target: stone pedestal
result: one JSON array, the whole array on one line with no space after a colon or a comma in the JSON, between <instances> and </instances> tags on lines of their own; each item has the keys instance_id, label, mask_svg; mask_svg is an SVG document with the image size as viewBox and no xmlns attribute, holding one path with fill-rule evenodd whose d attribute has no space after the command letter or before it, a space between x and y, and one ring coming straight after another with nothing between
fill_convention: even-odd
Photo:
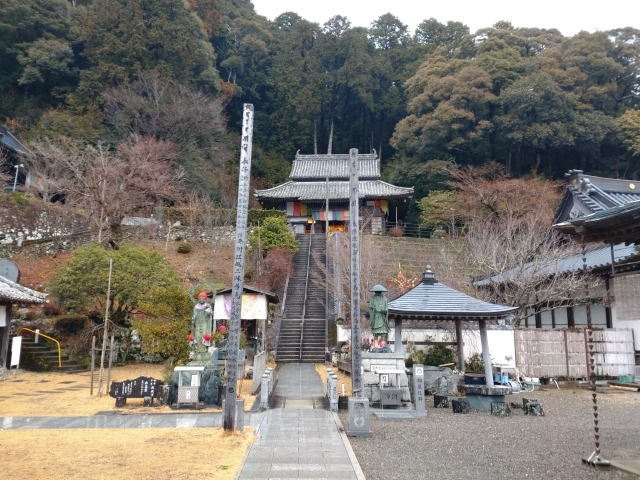
<instances>
[{"instance_id":1,"label":"stone pedestal","mask_svg":"<svg viewBox=\"0 0 640 480\"><path fill-rule=\"evenodd\" d=\"M509 405L504 402L492 402L491 405L491 414L495 416L502 417L506 417L511 415L511 411Z\"/></svg>"},{"instance_id":2,"label":"stone pedestal","mask_svg":"<svg viewBox=\"0 0 640 480\"><path fill-rule=\"evenodd\" d=\"M465 394L470 408L481 411L489 412L492 411L492 403L505 403L505 396L511 394L511 388L503 386L469 385L458 385L458 391Z\"/></svg>"},{"instance_id":3,"label":"stone pedestal","mask_svg":"<svg viewBox=\"0 0 640 480\"><path fill-rule=\"evenodd\" d=\"M450 402L452 403L452 408L454 413L460 413L464 414L469 412L470 407L468 401L465 399L454 399Z\"/></svg>"},{"instance_id":4,"label":"stone pedestal","mask_svg":"<svg viewBox=\"0 0 640 480\"><path fill-rule=\"evenodd\" d=\"M402 370L403 373L389 375L390 383L388 387L400 389L401 402L407 403L411 402L411 397L408 382L408 378L405 372L404 353L378 353L362 352L362 367L364 372L363 379L363 396L367 398L372 403L379 403L381 396L379 381L380 381L379 374L374 371L375 367L382 367L382 369L395 370Z\"/></svg>"},{"instance_id":5,"label":"stone pedestal","mask_svg":"<svg viewBox=\"0 0 640 480\"><path fill-rule=\"evenodd\" d=\"M369 399L362 397L350 397L348 400L348 424L346 431L347 436L356 437L371 437L372 435L369 418Z\"/></svg>"}]
</instances>

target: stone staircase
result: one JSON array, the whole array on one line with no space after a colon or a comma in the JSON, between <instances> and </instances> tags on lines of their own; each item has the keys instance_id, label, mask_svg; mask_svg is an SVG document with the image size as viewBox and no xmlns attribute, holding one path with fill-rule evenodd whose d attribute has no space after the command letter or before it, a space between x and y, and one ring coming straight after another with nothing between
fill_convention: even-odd
<instances>
[{"instance_id":1,"label":"stone staircase","mask_svg":"<svg viewBox=\"0 0 640 480\"><path fill-rule=\"evenodd\" d=\"M323 363L325 356L326 337L325 314L325 285L317 285L318 278L322 284L325 277L323 268L326 263L326 246L324 234L297 235L300 246L293 259L294 267L294 274L289 281L285 311L281 323L277 352L278 362L283 363L301 362L306 363Z\"/></svg>"},{"instance_id":2,"label":"stone staircase","mask_svg":"<svg viewBox=\"0 0 640 480\"><path fill-rule=\"evenodd\" d=\"M87 371L87 368L78 364L66 355L61 356L61 366L59 366L58 359L58 351L56 346L49 342L41 338L39 342L35 343L33 338L23 338L22 343L21 361L20 364L21 368L40 372L45 371L68 373L75 373Z\"/></svg>"}]
</instances>

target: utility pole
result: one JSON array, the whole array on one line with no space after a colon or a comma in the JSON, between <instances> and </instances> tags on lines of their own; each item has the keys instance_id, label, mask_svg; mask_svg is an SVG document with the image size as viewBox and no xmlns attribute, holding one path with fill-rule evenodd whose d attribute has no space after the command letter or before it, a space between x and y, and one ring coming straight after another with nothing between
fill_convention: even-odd
<instances>
[{"instance_id":1,"label":"utility pole","mask_svg":"<svg viewBox=\"0 0 640 480\"><path fill-rule=\"evenodd\" d=\"M252 104L244 104L243 111L243 124L241 138L241 144L238 195L234 263L232 282L232 300L230 316L230 326L228 340L227 381L225 391L225 405L223 413L223 426L225 431L233 431L235 428L237 385L239 340L240 336L242 296L244 283L244 268L246 248L246 241L249 195L254 108Z\"/></svg>"},{"instance_id":2,"label":"utility pole","mask_svg":"<svg viewBox=\"0 0 640 480\"><path fill-rule=\"evenodd\" d=\"M102 396L102 385L104 374L104 360L106 351L106 347L108 336L109 309L110 307L110 294L112 271L113 260L114 259L110 258L109 272L108 279L108 287L106 305L104 325L103 341L101 357L99 377L98 386L98 396Z\"/></svg>"}]
</instances>

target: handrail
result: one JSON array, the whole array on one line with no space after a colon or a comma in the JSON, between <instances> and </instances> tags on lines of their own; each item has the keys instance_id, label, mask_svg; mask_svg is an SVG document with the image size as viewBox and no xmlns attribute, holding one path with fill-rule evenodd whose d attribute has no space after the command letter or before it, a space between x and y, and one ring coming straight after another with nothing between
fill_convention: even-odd
<instances>
[{"instance_id":1,"label":"handrail","mask_svg":"<svg viewBox=\"0 0 640 480\"><path fill-rule=\"evenodd\" d=\"M289 279L291 278L287 274L284 290L283 296L283 300L280 307L280 313L277 318L276 323L276 330L275 349L277 350L279 343L279 337L281 328L282 318L284 315L286 304L287 295Z\"/></svg>"},{"instance_id":2,"label":"handrail","mask_svg":"<svg viewBox=\"0 0 640 480\"><path fill-rule=\"evenodd\" d=\"M56 340L53 338L39 332L36 332L32 330L25 327L22 327L17 331L15 335L17 336L21 331L25 330L31 332L35 335L41 336L50 340L51 340L57 344L58 350L58 359L60 369L62 367L61 362L61 350L60 343Z\"/></svg>"},{"instance_id":3,"label":"handrail","mask_svg":"<svg viewBox=\"0 0 640 480\"><path fill-rule=\"evenodd\" d=\"M310 233L309 238L309 245L308 250L306 274L305 285L305 290L303 306L301 324L301 335L300 340L299 359L302 360L302 351L304 331L304 323L306 311L306 305L308 289L309 271L311 253L312 237Z\"/></svg>"}]
</instances>

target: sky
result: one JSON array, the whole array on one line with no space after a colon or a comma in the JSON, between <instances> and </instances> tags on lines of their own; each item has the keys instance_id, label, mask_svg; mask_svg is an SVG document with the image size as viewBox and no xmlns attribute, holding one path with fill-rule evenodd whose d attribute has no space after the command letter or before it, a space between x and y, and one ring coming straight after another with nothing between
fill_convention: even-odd
<instances>
[{"instance_id":1,"label":"sky","mask_svg":"<svg viewBox=\"0 0 640 480\"><path fill-rule=\"evenodd\" d=\"M472 33L481 28L489 27L500 20L508 20L516 27L558 28L564 36L572 36L582 30L591 32L629 26L640 28L640 0L618 0L605 3L592 0L539 0L535 2L529 2L514 0L466 0L429 2L417 0L324 0L320 1L300 0L252 0L257 12L271 20L286 11L294 11L307 20L322 24L335 15L346 16L354 26L369 27L372 21L384 14L390 12L410 27L411 33L422 20L433 17L445 24L448 20L459 21L469 26Z\"/></svg>"}]
</instances>

